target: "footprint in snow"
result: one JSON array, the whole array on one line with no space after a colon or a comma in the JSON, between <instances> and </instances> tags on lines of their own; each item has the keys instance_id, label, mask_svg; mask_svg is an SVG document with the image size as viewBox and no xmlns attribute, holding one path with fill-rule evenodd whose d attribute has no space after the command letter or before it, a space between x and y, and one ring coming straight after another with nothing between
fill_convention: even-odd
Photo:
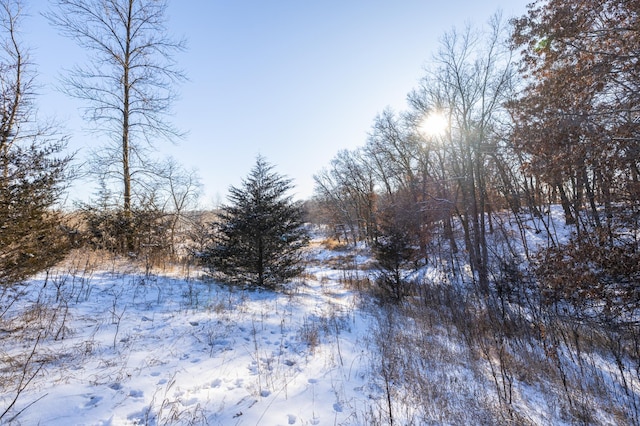
<instances>
[{"instance_id":1,"label":"footprint in snow","mask_svg":"<svg viewBox=\"0 0 640 426\"><path fill-rule=\"evenodd\" d=\"M297 417L295 415L289 414L287 415L288 419L288 424L291 425L295 424L297 420Z\"/></svg>"},{"instance_id":2,"label":"footprint in snow","mask_svg":"<svg viewBox=\"0 0 640 426\"><path fill-rule=\"evenodd\" d=\"M199 399L195 397L190 399L189 399L183 402L183 405L187 407L192 406L198 403L199 401Z\"/></svg>"},{"instance_id":3,"label":"footprint in snow","mask_svg":"<svg viewBox=\"0 0 640 426\"><path fill-rule=\"evenodd\" d=\"M142 398L144 394L143 391L139 390L132 390L129 392L129 396L135 398Z\"/></svg>"},{"instance_id":4,"label":"footprint in snow","mask_svg":"<svg viewBox=\"0 0 640 426\"><path fill-rule=\"evenodd\" d=\"M94 395L85 395L89 400L84 403L83 407L85 408L89 408L96 407L102 399L102 397Z\"/></svg>"}]
</instances>

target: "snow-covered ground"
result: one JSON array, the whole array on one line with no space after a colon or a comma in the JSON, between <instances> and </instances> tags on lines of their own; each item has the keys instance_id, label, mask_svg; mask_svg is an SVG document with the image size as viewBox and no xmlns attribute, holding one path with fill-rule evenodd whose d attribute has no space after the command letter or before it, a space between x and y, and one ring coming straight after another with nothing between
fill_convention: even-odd
<instances>
[{"instance_id":1,"label":"snow-covered ground","mask_svg":"<svg viewBox=\"0 0 640 426\"><path fill-rule=\"evenodd\" d=\"M41 275L24 284L7 289L0 301L0 423L19 425L350 425L427 424L620 424L620 420L640 421L633 406L640 398L640 382L632 370L635 360L622 360L627 382L621 379L619 364L605 352L585 347L576 353L568 346L548 347L540 336L534 338L534 321L512 341L492 336L492 328L476 339L477 321L485 315L472 299L467 307L452 300L465 297L452 281L442 281L442 272L432 266L419 274L432 285L426 298L404 310L382 306L354 289L373 272L367 266L369 258L362 247L352 251L329 251L316 240L310 249L307 273L283 292L233 288L193 277L193 270L148 274L134 270L132 263L96 258L96 253L78 253L54 272ZM529 251L546 246L548 238L565 242L572 230L562 225L561 210L553 209L543 222L528 221L524 231ZM514 230L493 238L506 238L516 251L525 250Z\"/></svg>"},{"instance_id":2,"label":"snow-covered ground","mask_svg":"<svg viewBox=\"0 0 640 426\"><path fill-rule=\"evenodd\" d=\"M230 424L300 425L317 424L357 424L354 412L365 411L370 396L368 387L369 361L365 348L365 340L369 327L367 317L356 305L355 295L338 282L343 272L310 267L307 276L286 293L245 290L202 281L131 273L71 270L32 280L18 290L25 292L8 313L28 310L40 318L16 318L1 331L9 333L11 327L32 326L37 320L50 329L49 337L37 343L34 334L1 349L5 358L18 357L36 345L36 353L29 368L43 367L19 398L6 420L16 415L14 423L27 425ZM6 407L15 394L1 396L0 407ZM317 256L327 256L319 250Z\"/></svg>"}]
</instances>

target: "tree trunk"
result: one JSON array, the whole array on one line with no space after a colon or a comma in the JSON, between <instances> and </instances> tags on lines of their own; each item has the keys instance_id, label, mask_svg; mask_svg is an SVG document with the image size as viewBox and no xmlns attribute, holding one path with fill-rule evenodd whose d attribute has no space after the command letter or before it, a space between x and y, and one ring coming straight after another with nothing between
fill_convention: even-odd
<instances>
[{"instance_id":1,"label":"tree trunk","mask_svg":"<svg viewBox=\"0 0 640 426\"><path fill-rule=\"evenodd\" d=\"M123 63L123 110L122 133L122 158L124 191L123 198L123 210L126 222L125 237L127 249L132 252L134 248L132 230L131 193L130 149L130 143L129 139L130 133L130 86L129 77L130 69L131 29L133 0L129 0L128 15L126 31L126 40L125 57Z\"/></svg>"}]
</instances>

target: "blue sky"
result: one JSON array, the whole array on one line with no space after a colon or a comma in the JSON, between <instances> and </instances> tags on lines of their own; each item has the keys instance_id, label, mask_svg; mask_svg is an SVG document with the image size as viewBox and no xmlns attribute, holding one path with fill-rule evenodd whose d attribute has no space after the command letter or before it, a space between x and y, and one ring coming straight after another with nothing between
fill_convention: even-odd
<instances>
[{"instance_id":1,"label":"blue sky","mask_svg":"<svg viewBox=\"0 0 640 426\"><path fill-rule=\"evenodd\" d=\"M189 80L179 88L180 100L175 104L174 124L189 134L178 145L160 144L156 147L164 154L173 156L187 168L197 169L204 187L203 204L209 206L225 198L230 185L239 185L251 168L259 154L276 166L276 171L293 179L298 198L312 196L314 174L327 165L339 150L364 145L375 115L388 106L398 110L405 109L406 94L416 86L438 45L439 38L453 27L461 28L467 23L482 25L500 8L506 16L523 15L529 0L452 0L442 1L420 0L215 0L208 1L172 0L169 6L169 26L172 33L187 40L188 50L177 57ZM71 138L70 148L79 150L80 160L96 137L83 132L78 103L55 91L53 86L65 67L82 62L85 54L71 42L58 35L39 14L49 2L38 0L27 3L31 16L24 22L24 41L32 50L32 57L38 66L40 93L38 104L42 115L54 115L64 121ZM87 198L87 184L81 184L71 193L72 198Z\"/></svg>"}]
</instances>

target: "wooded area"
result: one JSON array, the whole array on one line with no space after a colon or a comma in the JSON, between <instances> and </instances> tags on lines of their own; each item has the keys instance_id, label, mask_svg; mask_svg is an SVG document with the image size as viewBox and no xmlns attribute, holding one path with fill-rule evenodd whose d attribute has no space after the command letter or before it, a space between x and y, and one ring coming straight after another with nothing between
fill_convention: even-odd
<instances>
[{"instance_id":1,"label":"wooded area","mask_svg":"<svg viewBox=\"0 0 640 426\"><path fill-rule=\"evenodd\" d=\"M441 47L418 87L407 96L411 107L405 111L385 111L376 118L365 147L339 153L328 167L316 175L317 195L314 206L335 231L335 236L354 243L363 240L381 249L381 257L397 256L396 266L411 260L418 267L434 258L450 262L449 270L459 268L452 255L463 250L479 290L487 294L498 278L516 265L530 265L526 270L544 292L545 303L569 302L583 316L597 317L599 321L627 323L627 315L638 308L640 187L638 168L640 163L638 54L640 48L637 1L590 2L553 1L539 2L526 15L507 24L497 14L486 28L468 28L443 35ZM553 205L562 205L566 222L576 229L569 242L561 242L551 237L541 252L527 247L523 217L546 217ZM441 114L446 125L437 134L423 124L425 120ZM506 235L505 224L515 222L520 226L520 235ZM522 243L524 258L514 247ZM463 238L453 238L459 230ZM495 241L502 232L503 242Z\"/></svg>"},{"instance_id":2,"label":"wooded area","mask_svg":"<svg viewBox=\"0 0 640 426\"><path fill-rule=\"evenodd\" d=\"M67 138L55 123L37 122L34 86L37 76L20 38L21 2L0 0L0 96L0 296L8 298L12 288L40 271L47 273L71 252L104 253L143 264L147 272L170 265L202 269L212 278L237 285L283 290L283 284L306 274L302 250L309 244L309 230L322 235L326 244L346 250L363 250L376 261L368 266L345 264L342 283L375 300L381 373L387 398L382 423L393 424L398 405L420 408L431 389L422 379L429 334L436 328L446 335L459 337L474 355L488 365L498 398L502 422L522 425L524 421L515 404L514 382L527 382L526 365L536 366L558 387L569 418L587 424L597 421L588 405L596 387L606 388L602 401L617 401L614 417L640 425L640 12L640 0L550 0L533 2L526 15L509 21L496 13L485 26L450 30L445 35L403 111L385 109L375 118L364 146L338 152L328 166L315 174L315 197L296 203L288 193L294 185L260 156L241 187L230 188L229 203L212 213L198 210L199 179L172 159L157 160L155 140L176 138L182 134L165 121L175 95L173 86L185 78L171 57L184 43L163 37L166 2L57 0L49 20L94 55L87 68L75 69L65 81L68 93L87 102L86 119L112 142L95 150L94 166L99 187L94 199L69 211L60 208L60 200L74 173L72 157L64 155ZM20 369L16 394L0 418L10 411L28 382L40 373L29 356ZM615 361L611 379L592 376L603 353ZM571 232L561 233L554 226L554 212L560 212ZM32 347L34 354L47 331L39 331ZM18 299L6 299L0 321ZM413 392L401 387L403 380L417 386ZM97 71L106 62L110 72Z\"/></svg>"}]
</instances>

